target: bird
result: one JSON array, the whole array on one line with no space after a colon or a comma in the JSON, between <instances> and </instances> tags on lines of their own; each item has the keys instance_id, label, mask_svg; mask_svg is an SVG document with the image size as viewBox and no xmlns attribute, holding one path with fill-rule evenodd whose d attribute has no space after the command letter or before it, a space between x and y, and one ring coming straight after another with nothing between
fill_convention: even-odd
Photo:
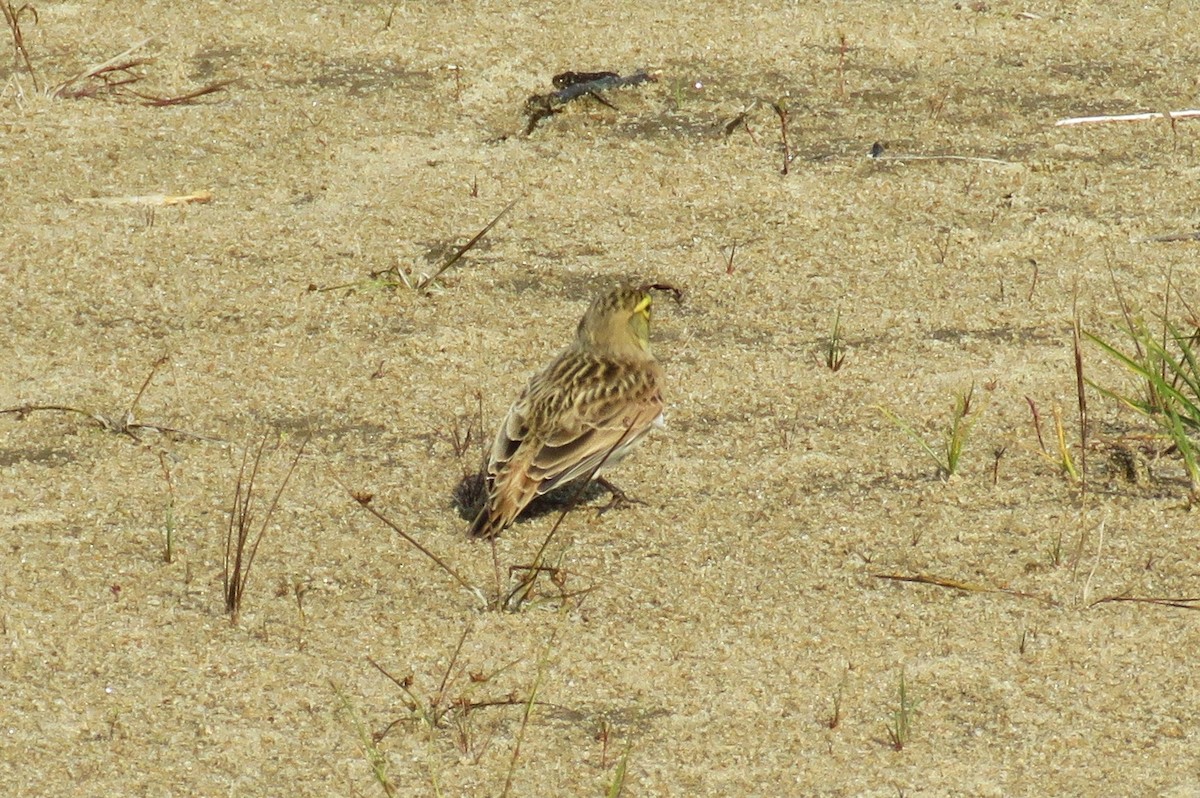
<instances>
[{"instance_id":1,"label":"bird","mask_svg":"<svg viewBox=\"0 0 1200 798\"><path fill-rule=\"evenodd\" d=\"M533 499L581 477L597 474L624 458L652 428L664 426L663 371L650 350L651 289L677 290L670 286L654 284L641 287L619 285L597 296L582 317L571 344L531 378L509 410L495 437L486 468L486 502L469 527L470 536L493 539L507 528Z\"/></svg>"}]
</instances>

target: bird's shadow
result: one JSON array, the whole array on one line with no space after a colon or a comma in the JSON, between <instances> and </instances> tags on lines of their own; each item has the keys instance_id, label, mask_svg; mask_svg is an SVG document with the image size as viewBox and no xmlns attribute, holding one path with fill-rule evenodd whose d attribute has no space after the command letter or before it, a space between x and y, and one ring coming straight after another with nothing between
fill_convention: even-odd
<instances>
[{"instance_id":1,"label":"bird's shadow","mask_svg":"<svg viewBox=\"0 0 1200 798\"><path fill-rule=\"evenodd\" d=\"M517 521L537 518L554 513L560 513L574 505L581 507L609 491L598 481L592 481L580 490L582 477L544 495L535 498L520 514ZM464 477L457 483L452 494L453 505L460 518L469 522L473 520L482 508L486 499L486 472L480 471Z\"/></svg>"}]
</instances>

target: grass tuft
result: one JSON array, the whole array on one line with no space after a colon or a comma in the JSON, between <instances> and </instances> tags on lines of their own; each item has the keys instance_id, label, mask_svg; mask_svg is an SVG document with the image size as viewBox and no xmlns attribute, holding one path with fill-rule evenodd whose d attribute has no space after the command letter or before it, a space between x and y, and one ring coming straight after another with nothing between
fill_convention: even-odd
<instances>
[{"instance_id":1,"label":"grass tuft","mask_svg":"<svg viewBox=\"0 0 1200 798\"><path fill-rule=\"evenodd\" d=\"M256 533L253 531L257 513L255 485L263 459L267 438L264 433L251 462L249 447L244 451L229 516L223 563L223 590L226 610L233 624L238 623L245 593L259 547L282 495L308 442L307 438L298 448L279 486L266 509Z\"/></svg>"},{"instance_id":2,"label":"grass tuft","mask_svg":"<svg viewBox=\"0 0 1200 798\"><path fill-rule=\"evenodd\" d=\"M1191 312L1187 324L1172 322L1166 306L1154 329L1143 318L1135 318L1121 299L1125 320L1124 333L1129 342L1124 348L1089 331L1084 336L1121 367L1140 385L1140 389L1124 390L1100 386L1089 380L1088 384L1103 394L1151 421L1180 457L1189 482L1191 501L1200 500L1200 453L1194 436L1200 431L1200 320Z\"/></svg>"},{"instance_id":3,"label":"grass tuft","mask_svg":"<svg viewBox=\"0 0 1200 798\"><path fill-rule=\"evenodd\" d=\"M974 381L968 389L956 394L950 422L940 449L930 444L907 422L886 408L880 407L880 411L894 424L916 442L936 465L938 476L946 480L958 472L963 451L972 428L979 418L979 413L972 416L975 385Z\"/></svg>"},{"instance_id":4,"label":"grass tuft","mask_svg":"<svg viewBox=\"0 0 1200 798\"><path fill-rule=\"evenodd\" d=\"M892 721L886 730L891 747L900 752L911 739L912 723L917 710L916 703L908 691L904 667L900 671L898 686L898 703L892 714Z\"/></svg>"}]
</instances>

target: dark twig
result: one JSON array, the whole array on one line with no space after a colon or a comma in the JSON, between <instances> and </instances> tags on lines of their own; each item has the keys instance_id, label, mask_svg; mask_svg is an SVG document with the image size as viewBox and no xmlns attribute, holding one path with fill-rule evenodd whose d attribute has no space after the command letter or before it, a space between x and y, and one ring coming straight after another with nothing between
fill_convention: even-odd
<instances>
[{"instance_id":1,"label":"dark twig","mask_svg":"<svg viewBox=\"0 0 1200 798\"><path fill-rule=\"evenodd\" d=\"M237 81L227 80L210 84L185 94L174 96L159 96L142 93L130 90L129 94L145 100L146 105L154 107L164 107L189 104L202 97L225 89Z\"/></svg>"},{"instance_id":2,"label":"dark twig","mask_svg":"<svg viewBox=\"0 0 1200 798\"><path fill-rule=\"evenodd\" d=\"M1079 461L1080 485L1081 492L1087 492L1087 458L1089 426L1081 343L1081 325L1076 295L1073 299L1073 342L1074 364L1076 380L1078 412L1080 429L1080 457Z\"/></svg>"},{"instance_id":3,"label":"dark twig","mask_svg":"<svg viewBox=\"0 0 1200 798\"><path fill-rule=\"evenodd\" d=\"M1057 602L1047 597L1036 594L1004 588L993 587L938 577L923 575L886 574L878 573L871 575L875 578L890 581L923 584L971 593L997 593L1006 594L1014 597L1032 599L1048 606L1058 606Z\"/></svg>"},{"instance_id":4,"label":"dark twig","mask_svg":"<svg viewBox=\"0 0 1200 798\"><path fill-rule=\"evenodd\" d=\"M1040 448L1043 453L1049 453L1045 445L1040 426L1040 415L1036 404L1032 398L1026 396L1025 398L1031 412L1033 425L1038 439Z\"/></svg>"},{"instance_id":5,"label":"dark twig","mask_svg":"<svg viewBox=\"0 0 1200 798\"><path fill-rule=\"evenodd\" d=\"M488 602L479 589L473 585L448 563L425 546L389 518L370 505L373 495L349 489L335 474L334 478L358 504L398 534L407 542L433 562L460 585L487 606Z\"/></svg>"},{"instance_id":6,"label":"dark twig","mask_svg":"<svg viewBox=\"0 0 1200 798\"><path fill-rule=\"evenodd\" d=\"M162 425L134 421L134 413L141 398L159 368L169 359L165 354L153 364L149 373L128 408L121 417L113 417L70 406L51 404L27 404L0 410L0 415L10 414L16 416L17 420L22 421L33 412L62 412L82 415L94 421L106 431L127 436L135 442L142 442L136 433L143 430L149 430L164 434L176 435L197 440L216 442L224 442L218 439Z\"/></svg>"},{"instance_id":7,"label":"dark twig","mask_svg":"<svg viewBox=\"0 0 1200 798\"><path fill-rule=\"evenodd\" d=\"M109 84L125 85L141 78L130 71L135 67L151 63L153 59L131 58L132 54L152 41L152 38L146 38L108 60L90 67L57 85L52 92L53 96L61 98L73 98L91 97L106 89ZM100 86L91 85L75 86L77 84L100 79ZM111 77L115 73L127 73L119 81Z\"/></svg>"},{"instance_id":8,"label":"dark twig","mask_svg":"<svg viewBox=\"0 0 1200 798\"><path fill-rule=\"evenodd\" d=\"M505 214L515 206L520 198L518 197L505 206L489 223L465 244L460 248L431 276L419 282L415 287L418 291L425 289L435 282L440 276L453 266L489 232Z\"/></svg>"},{"instance_id":9,"label":"dark twig","mask_svg":"<svg viewBox=\"0 0 1200 798\"><path fill-rule=\"evenodd\" d=\"M781 129L781 135L784 152L783 166L781 171L784 176L788 175L790 162L793 157L788 138L788 120L789 114L782 100L776 103L772 103L772 107L780 119Z\"/></svg>"},{"instance_id":10,"label":"dark twig","mask_svg":"<svg viewBox=\"0 0 1200 798\"><path fill-rule=\"evenodd\" d=\"M1194 610L1200 610L1200 598L1184 597L1185 598L1165 597L1161 598L1151 597L1111 596L1096 600L1087 606L1092 607L1104 603L1125 602L1140 603Z\"/></svg>"},{"instance_id":11,"label":"dark twig","mask_svg":"<svg viewBox=\"0 0 1200 798\"><path fill-rule=\"evenodd\" d=\"M132 57L133 53L148 44L152 40L148 38L134 45L125 51L101 63L88 68L56 86L52 92L53 96L65 99L78 99L95 98L104 96L119 99L135 98L152 107L164 107L189 104L200 98L224 89L236 81L231 80L215 82L184 94L169 96L163 96L140 92L128 87L144 78L134 69L153 63L151 58Z\"/></svg>"},{"instance_id":12,"label":"dark twig","mask_svg":"<svg viewBox=\"0 0 1200 798\"><path fill-rule=\"evenodd\" d=\"M34 24L38 24L39 20L36 8L28 2L15 9L11 2L5 0L0 7L10 31L14 46L24 63L25 67L33 82L35 91L40 92L38 80L25 45L21 25L21 18L25 15L31 16Z\"/></svg>"}]
</instances>

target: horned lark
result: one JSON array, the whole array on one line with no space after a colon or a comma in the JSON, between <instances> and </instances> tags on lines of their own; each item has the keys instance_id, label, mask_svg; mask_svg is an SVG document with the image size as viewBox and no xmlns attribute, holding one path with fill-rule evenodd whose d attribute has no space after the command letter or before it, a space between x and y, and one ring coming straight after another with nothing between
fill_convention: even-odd
<instances>
[{"instance_id":1,"label":"horned lark","mask_svg":"<svg viewBox=\"0 0 1200 798\"><path fill-rule=\"evenodd\" d=\"M597 297L581 319L573 343L531 379L510 409L496 437L487 466L487 502L469 528L473 536L493 538L507 528L531 500L573 480L611 466L624 457L653 426L662 426L664 373L648 348L652 299L647 290L665 285L642 288L618 287Z\"/></svg>"}]
</instances>

